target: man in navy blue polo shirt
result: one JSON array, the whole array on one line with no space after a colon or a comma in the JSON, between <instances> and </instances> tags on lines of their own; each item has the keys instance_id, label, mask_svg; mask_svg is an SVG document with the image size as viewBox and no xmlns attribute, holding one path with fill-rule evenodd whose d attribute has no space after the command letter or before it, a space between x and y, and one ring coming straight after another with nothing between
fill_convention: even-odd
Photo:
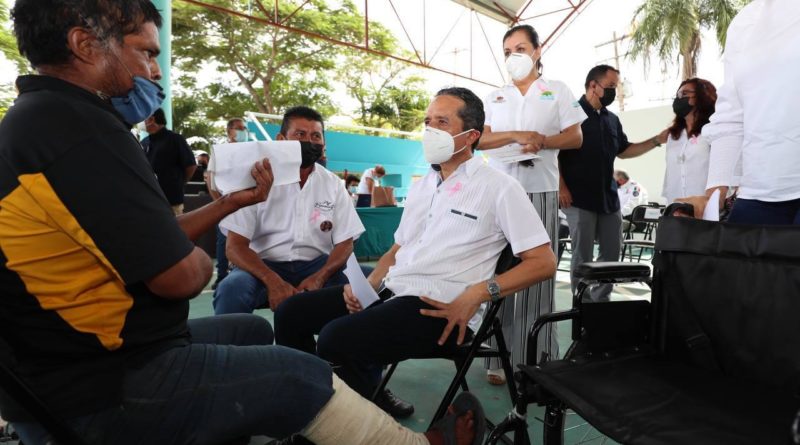
<instances>
[{"instance_id":1,"label":"man in navy blue polo shirt","mask_svg":"<svg viewBox=\"0 0 800 445\"><path fill-rule=\"evenodd\" d=\"M630 158L639 156L666 142L666 131L643 142L631 144L625 134L618 117L606 108L614 101L619 78L619 71L608 65L599 65L589 71L585 84L585 94L578 100L588 117L582 122L583 144L579 150L568 150L559 152L560 183L559 198L560 206L567 217L572 241L571 275L577 265L594 260L593 250L595 238L599 244L598 261L618 261L621 247L621 218L617 186L613 176L615 157ZM594 301L607 301L612 285L601 285L590 291L590 298ZM578 286L574 275L571 280L573 294Z\"/></svg>"}]
</instances>

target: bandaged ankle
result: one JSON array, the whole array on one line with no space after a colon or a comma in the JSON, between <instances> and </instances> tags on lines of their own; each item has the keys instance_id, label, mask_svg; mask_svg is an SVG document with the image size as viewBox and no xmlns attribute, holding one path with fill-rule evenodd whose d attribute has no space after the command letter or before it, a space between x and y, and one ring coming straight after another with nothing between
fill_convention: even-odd
<instances>
[{"instance_id":1,"label":"bandaged ankle","mask_svg":"<svg viewBox=\"0 0 800 445\"><path fill-rule=\"evenodd\" d=\"M316 417L300 434L318 445L340 445L344 444L353 445L365 444L374 445L429 445L428 441L422 433L416 433L402 426L386 413L359 395L334 375L333 380L334 394L328 402L320 411Z\"/></svg>"}]
</instances>

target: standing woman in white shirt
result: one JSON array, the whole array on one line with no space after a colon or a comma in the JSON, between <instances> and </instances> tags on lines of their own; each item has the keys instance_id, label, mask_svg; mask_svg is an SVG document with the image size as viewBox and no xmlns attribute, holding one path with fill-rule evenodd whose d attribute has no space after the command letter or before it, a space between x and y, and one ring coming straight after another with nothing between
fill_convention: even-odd
<instances>
[{"instance_id":1,"label":"standing woman in white shirt","mask_svg":"<svg viewBox=\"0 0 800 445\"><path fill-rule=\"evenodd\" d=\"M380 186L380 180L386 173L384 167L377 165L375 167L365 170L360 180L357 191L358 197L356 207L371 207L371 199L373 188L376 186Z\"/></svg>"},{"instance_id":2,"label":"standing woman in white shirt","mask_svg":"<svg viewBox=\"0 0 800 445\"><path fill-rule=\"evenodd\" d=\"M558 236L558 197L559 179L557 155L559 149L576 149L582 145L581 122L587 118L570 89L562 82L542 78L541 46L537 32L529 25L519 25L510 29L503 38L503 49L512 83L491 93L485 101L486 124L478 149L488 150L514 143L522 145L524 151L540 155L541 159L505 164L490 160L492 166L511 175L519 181L527 193L542 220L549 235L555 253ZM512 351L512 363L525 363L528 328L539 315L552 312L554 301L554 280L551 279L517 293L514 304L504 304L502 317L505 333ZM545 330L540 337L539 350L552 355L558 353L554 330ZM499 369L499 362L490 361L489 382L497 384L503 383L502 377L490 369Z\"/></svg>"},{"instance_id":3,"label":"standing woman in white shirt","mask_svg":"<svg viewBox=\"0 0 800 445\"><path fill-rule=\"evenodd\" d=\"M666 142L666 168L662 194L668 203L682 197L704 194L707 182L710 151L709 143L702 133L702 128L709 122L710 116L714 113L717 94L715 86L707 80L695 78L682 81L673 103L673 110L676 115L672 125L668 130L669 136Z\"/></svg>"}]
</instances>

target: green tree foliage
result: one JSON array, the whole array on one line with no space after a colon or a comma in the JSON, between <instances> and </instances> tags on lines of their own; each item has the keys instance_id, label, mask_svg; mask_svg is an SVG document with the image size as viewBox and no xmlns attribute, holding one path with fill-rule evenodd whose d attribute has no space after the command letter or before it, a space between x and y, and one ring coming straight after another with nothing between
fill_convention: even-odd
<instances>
[{"instance_id":1,"label":"green tree foliage","mask_svg":"<svg viewBox=\"0 0 800 445\"><path fill-rule=\"evenodd\" d=\"M430 98L424 87L424 79L418 76L405 76L408 66L402 62L356 53L347 56L347 69L339 70L338 79L346 86L347 92L360 104L355 112L355 121L365 126L411 131L418 130L424 119L424 113Z\"/></svg>"},{"instance_id":2,"label":"green tree foliage","mask_svg":"<svg viewBox=\"0 0 800 445\"><path fill-rule=\"evenodd\" d=\"M428 99L420 78L402 76L405 66L331 44L320 39L286 31L270 25L182 2L174 2L173 7L173 50L174 64L185 76L181 80L181 93L175 96L175 128L184 129L186 135L208 136L199 133L207 130L202 124L242 115L245 110L279 115L288 107L300 104L312 106L326 116L346 114L349 110L339 110L331 97L337 81L345 84L346 92L357 99L361 107L353 113L360 124L387 128L412 129L418 127ZM362 45L365 37L363 19L352 0L337 1L335 8L322 0L312 0L298 10L300 3L280 0L278 17L286 24L310 32ZM248 0L205 0L211 3L267 20L274 20L273 2L252 2ZM391 53L397 50L396 38L380 24L370 23L370 48ZM197 89L194 79L199 69L210 64L217 70L219 79L206 88ZM370 84L357 82L365 76L371 77ZM231 82L231 73L237 81Z\"/></svg>"},{"instance_id":3,"label":"green tree foliage","mask_svg":"<svg viewBox=\"0 0 800 445\"><path fill-rule=\"evenodd\" d=\"M682 61L682 78L686 79L696 76L698 59L701 48L701 30L706 29L714 29L720 46L724 47L728 27L735 14L750 0L646 0L636 9L633 21L634 29L632 40L631 55L633 59L642 58L648 63L653 52L666 66L679 56Z\"/></svg>"},{"instance_id":4,"label":"green tree foliage","mask_svg":"<svg viewBox=\"0 0 800 445\"><path fill-rule=\"evenodd\" d=\"M276 27L213 10L183 3L176 3L173 18L173 49L177 66L183 71L191 72L206 62L213 62L220 73L231 72L238 78L240 84L251 96L258 112L279 113L286 107L299 103L313 104L326 115L334 110L329 97L332 88L328 72L335 68L335 60L340 49L323 41L295 33L288 32ZM354 4L349 1L342 2L341 7L331 8L323 0L312 0L285 22L303 30L355 42L363 41L363 27ZM251 2L247 0L212 0L208 2L239 11L247 11L249 7L253 16L269 20L274 19L272 10L259 9L264 2ZM298 6L282 0L279 4L279 18L288 18Z\"/></svg>"},{"instance_id":5,"label":"green tree foliage","mask_svg":"<svg viewBox=\"0 0 800 445\"><path fill-rule=\"evenodd\" d=\"M30 68L26 59L19 53L16 40L11 30L11 24L9 18L9 8L6 0L0 0L0 52L9 60L16 64L19 72L24 73L30 72Z\"/></svg>"}]
</instances>

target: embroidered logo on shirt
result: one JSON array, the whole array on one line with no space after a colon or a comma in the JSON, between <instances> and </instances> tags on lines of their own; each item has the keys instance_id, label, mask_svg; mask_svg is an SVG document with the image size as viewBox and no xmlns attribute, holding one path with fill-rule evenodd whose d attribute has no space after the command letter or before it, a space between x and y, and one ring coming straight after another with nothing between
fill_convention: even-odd
<instances>
[{"instance_id":1,"label":"embroidered logo on shirt","mask_svg":"<svg viewBox=\"0 0 800 445\"><path fill-rule=\"evenodd\" d=\"M498 96L491 102L496 103L501 103L505 102L505 98L502 96Z\"/></svg>"},{"instance_id":2,"label":"embroidered logo on shirt","mask_svg":"<svg viewBox=\"0 0 800 445\"><path fill-rule=\"evenodd\" d=\"M321 202L316 202L314 208L322 211L329 212L335 209L335 204L331 202L326 200Z\"/></svg>"},{"instance_id":3,"label":"embroidered logo on shirt","mask_svg":"<svg viewBox=\"0 0 800 445\"><path fill-rule=\"evenodd\" d=\"M547 100L551 101L555 100L555 97L552 91L546 90L544 92L543 90L540 96L540 100Z\"/></svg>"},{"instance_id":4,"label":"embroidered logo on shirt","mask_svg":"<svg viewBox=\"0 0 800 445\"><path fill-rule=\"evenodd\" d=\"M333 227L333 225L331 221L326 220L321 223L320 228L321 231L326 232L331 231Z\"/></svg>"}]
</instances>

